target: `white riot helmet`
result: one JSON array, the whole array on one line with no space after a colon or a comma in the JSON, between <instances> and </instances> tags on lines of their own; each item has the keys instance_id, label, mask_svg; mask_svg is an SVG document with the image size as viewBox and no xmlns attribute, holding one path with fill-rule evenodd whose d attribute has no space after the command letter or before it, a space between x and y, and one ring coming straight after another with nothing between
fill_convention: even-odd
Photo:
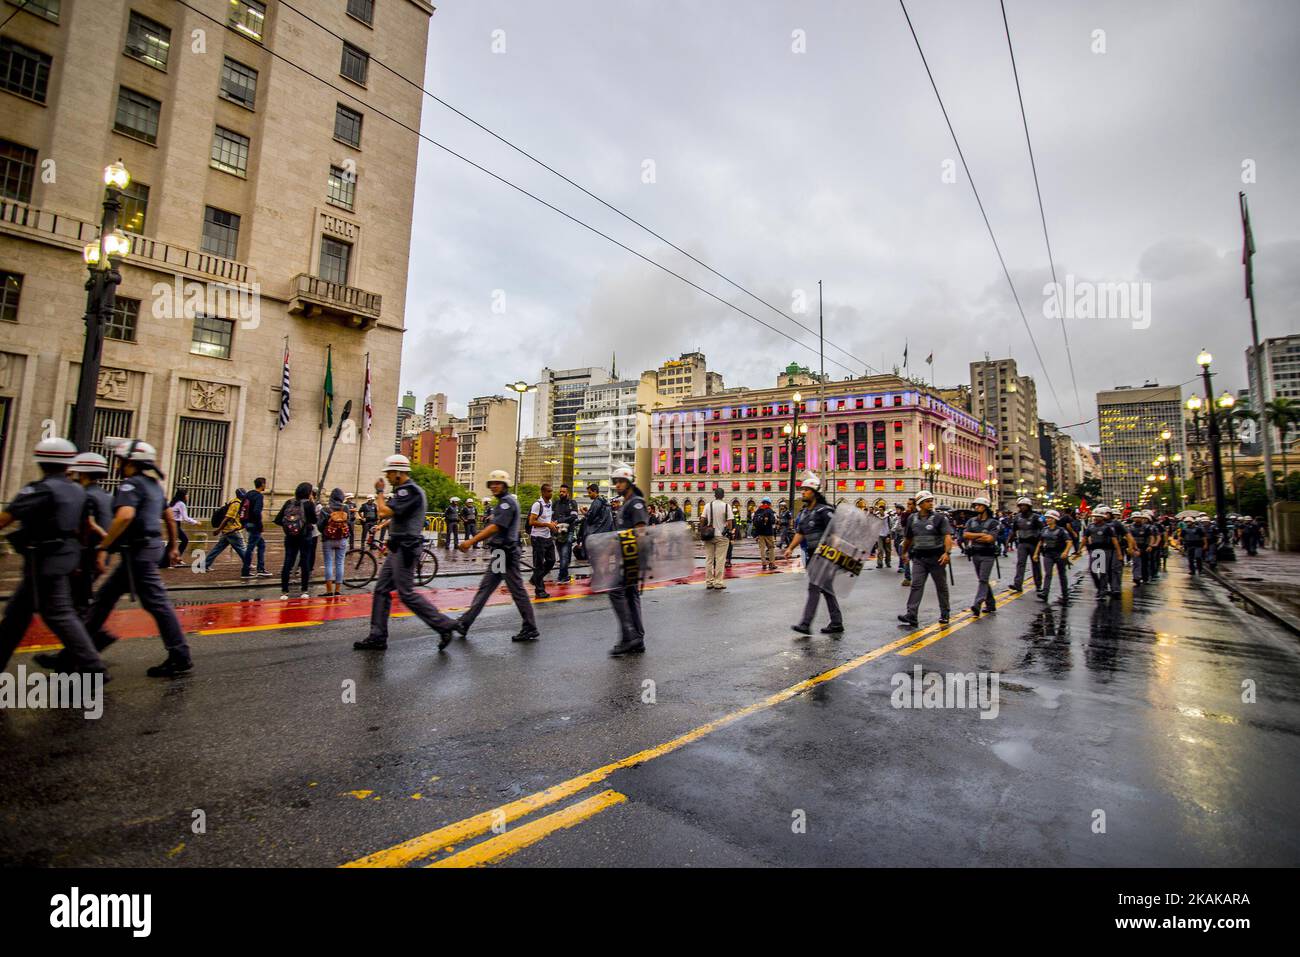
<instances>
[{"instance_id":1,"label":"white riot helmet","mask_svg":"<svg viewBox=\"0 0 1300 957\"><path fill-rule=\"evenodd\" d=\"M144 462L153 463L156 458L156 449L148 443L137 439L130 439L120 443L113 452L116 456L130 462Z\"/></svg>"},{"instance_id":2,"label":"white riot helmet","mask_svg":"<svg viewBox=\"0 0 1300 957\"><path fill-rule=\"evenodd\" d=\"M411 464L409 458L403 455L397 454L387 456L384 462L383 471L388 472L404 472L409 473L411 470Z\"/></svg>"},{"instance_id":3,"label":"white riot helmet","mask_svg":"<svg viewBox=\"0 0 1300 957\"><path fill-rule=\"evenodd\" d=\"M630 483L634 481L634 470L625 463L620 463L611 471L611 480L617 480L622 479Z\"/></svg>"},{"instance_id":4,"label":"white riot helmet","mask_svg":"<svg viewBox=\"0 0 1300 957\"><path fill-rule=\"evenodd\" d=\"M76 472L83 474L106 474L108 470L107 462L103 456L90 452L77 454L69 467Z\"/></svg>"},{"instance_id":5,"label":"white riot helmet","mask_svg":"<svg viewBox=\"0 0 1300 957\"><path fill-rule=\"evenodd\" d=\"M934 495L928 491L920 491L915 497L914 501L918 506L924 502L934 499Z\"/></svg>"},{"instance_id":6,"label":"white riot helmet","mask_svg":"<svg viewBox=\"0 0 1300 957\"><path fill-rule=\"evenodd\" d=\"M814 472L808 471L799 483L799 488L809 488L815 491L819 491L821 487L821 480Z\"/></svg>"},{"instance_id":7,"label":"white riot helmet","mask_svg":"<svg viewBox=\"0 0 1300 957\"><path fill-rule=\"evenodd\" d=\"M510 477L509 473L501 469L491 471L486 479L487 483L499 482L508 485L510 484Z\"/></svg>"},{"instance_id":8,"label":"white riot helmet","mask_svg":"<svg viewBox=\"0 0 1300 957\"><path fill-rule=\"evenodd\" d=\"M1054 519L1058 521L1062 518L1060 512L1054 509L1050 509L1045 512L1045 517Z\"/></svg>"},{"instance_id":9,"label":"white riot helmet","mask_svg":"<svg viewBox=\"0 0 1300 957\"><path fill-rule=\"evenodd\" d=\"M1031 499L1027 497L1022 497L1017 500L1017 506L1024 505L1028 505L1032 507L1033 503Z\"/></svg>"},{"instance_id":10,"label":"white riot helmet","mask_svg":"<svg viewBox=\"0 0 1300 957\"><path fill-rule=\"evenodd\" d=\"M457 503L461 501L460 497L453 496L448 500L453 503Z\"/></svg>"},{"instance_id":11,"label":"white riot helmet","mask_svg":"<svg viewBox=\"0 0 1300 957\"><path fill-rule=\"evenodd\" d=\"M58 464L70 466L77 456L77 450L74 444L66 439L56 437L42 440L34 447L34 459L36 463L53 464Z\"/></svg>"},{"instance_id":12,"label":"white riot helmet","mask_svg":"<svg viewBox=\"0 0 1300 957\"><path fill-rule=\"evenodd\" d=\"M972 502L972 506L977 506L982 505L987 508L991 508L991 503L989 499L985 497L977 497Z\"/></svg>"}]
</instances>

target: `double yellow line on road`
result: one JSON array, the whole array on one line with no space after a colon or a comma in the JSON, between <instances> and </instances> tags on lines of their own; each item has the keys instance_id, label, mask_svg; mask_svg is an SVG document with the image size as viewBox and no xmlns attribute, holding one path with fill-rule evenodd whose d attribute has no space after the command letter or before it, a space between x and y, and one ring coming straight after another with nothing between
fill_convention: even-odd
<instances>
[{"instance_id":1,"label":"double yellow line on road","mask_svg":"<svg viewBox=\"0 0 1300 957\"><path fill-rule=\"evenodd\" d=\"M932 624L700 726L670 740L499 807L475 815L342 865L346 867L403 867L447 853L427 867L470 867L493 863L539 841L555 831L565 829L626 801L626 797L611 789L456 852L454 846L492 831L501 832L509 823L579 793L607 779L615 772L662 757L748 716L777 705L895 651L906 656L963 628L978 620L968 611L963 611L948 625ZM995 598L1001 605L1014 600L1027 592L1005 592Z\"/></svg>"}]
</instances>

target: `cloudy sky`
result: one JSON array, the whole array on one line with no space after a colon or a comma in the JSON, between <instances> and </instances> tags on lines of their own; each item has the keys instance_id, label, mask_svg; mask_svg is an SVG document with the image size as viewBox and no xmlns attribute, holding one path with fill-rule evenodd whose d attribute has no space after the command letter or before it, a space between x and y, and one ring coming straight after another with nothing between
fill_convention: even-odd
<instances>
[{"instance_id":1,"label":"cloudy sky","mask_svg":"<svg viewBox=\"0 0 1300 957\"><path fill-rule=\"evenodd\" d=\"M1039 366L897 0L718 0L709 3L662 0L441 0L432 21L425 87L815 330L817 280L824 282L826 338L872 367L892 367L908 344L914 374L931 351L938 384L968 382L971 359L1011 355L1038 383L1040 417L1065 424L1094 418L1096 390L1153 380L1169 386L1192 378L1201 346L1216 354L1216 389L1244 387L1249 322L1242 291L1238 189L1248 191L1257 246L1256 289L1262 336L1300 332L1300 5L1291 0L1006 3L1059 279L1077 283L1138 283L1140 316L1068 319L1078 403L1059 320L1045 316L1043 287L1050 274L999 4L994 0L908 0L908 7L1047 367ZM730 385L767 386L790 360L816 364L816 338L427 98L423 132L796 338L794 343L430 145L421 144L402 389L448 393L454 410L516 378L535 379L541 367L606 366L615 351L624 374L654 367L666 357L699 347ZM829 345L826 370L839 378L863 366ZM1094 422L1071 431L1079 441L1096 441ZM809 311L794 311L801 289Z\"/></svg>"}]
</instances>

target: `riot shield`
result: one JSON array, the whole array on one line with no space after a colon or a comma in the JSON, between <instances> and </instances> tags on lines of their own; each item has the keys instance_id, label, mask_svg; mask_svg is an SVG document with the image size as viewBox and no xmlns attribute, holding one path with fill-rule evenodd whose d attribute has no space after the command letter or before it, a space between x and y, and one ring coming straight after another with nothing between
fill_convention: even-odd
<instances>
[{"instance_id":1,"label":"riot shield","mask_svg":"<svg viewBox=\"0 0 1300 957\"><path fill-rule=\"evenodd\" d=\"M841 596L848 593L881 536L887 533L887 524L883 518L869 513L846 502L840 502L830 524L808 562L807 573L812 584Z\"/></svg>"},{"instance_id":2,"label":"riot shield","mask_svg":"<svg viewBox=\"0 0 1300 957\"><path fill-rule=\"evenodd\" d=\"M594 534L588 537L585 544L591 568L590 588L594 592L604 592L623 585L634 587L643 584L687 578L695 571L694 544L689 525L683 522L670 522L641 528Z\"/></svg>"}]
</instances>

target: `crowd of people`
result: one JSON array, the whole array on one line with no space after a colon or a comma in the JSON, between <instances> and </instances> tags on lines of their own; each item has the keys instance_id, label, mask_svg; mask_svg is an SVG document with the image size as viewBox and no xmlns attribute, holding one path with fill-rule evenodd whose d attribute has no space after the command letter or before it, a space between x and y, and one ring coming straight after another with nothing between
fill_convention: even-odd
<instances>
[{"instance_id":1,"label":"crowd of people","mask_svg":"<svg viewBox=\"0 0 1300 957\"><path fill-rule=\"evenodd\" d=\"M393 591L439 637L439 650L468 632L496 588L504 581L523 623L512 640L531 643L540 635L523 576L524 541L531 547L533 597L546 601L548 575L566 584L593 535L688 520L674 500L661 508L647 502L627 464L612 469L610 498L593 482L579 504L567 486L542 485L539 498L525 511L511 490L511 475L499 469L486 482L493 498L481 519L474 504L452 498L443 514L446 547L466 552L483 546L491 555L470 607L455 620L440 612L414 581L428 526L428 502L405 456L393 455L364 501L335 487L325 498L308 482L300 483L270 521L283 531L282 599L289 599L292 572L298 570L302 598L308 597L319 545L328 597L341 594L344 557L356 541L387 540L372 602L370 635L354 645L359 650L386 649ZM37 612L64 646L57 654L37 654L37 663L59 671L106 673L101 652L115 640L105 623L122 596L131 593L157 623L168 657L147 674L170 678L193 668L189 648L159 572L161 568L185 565L186 527L201 524L189 512L184 488L166 500L154 448L141 440L125 441L114 450L122 478L112 495L100 483L110 470L105 458L56 437L39 442L33 455L42 477L22 490L0 515L0 530L19 521L11 540L24 556L24 574L0 621L0 669L5 665ZM857 543L848 559L837 544L836 561L857 574L874 559L876 568L896 567L909 594L899 623L914 628L927 584L933 583L941 624L950 623L953 550L969 559L977 580L970 610L975 617L997 611L990 582L1002 559L1015 562L1010 591L1022 592L1031 577L1038 599L1049 602L1055 577L1063 604L1070 601L1067 569L1085 553L1099 602L1118 596L1127 566L1136 588L1154 584L1166 570L1171 545L1181 552L1193 577L1218 561L1221 527L1200 511L1163 516L1142 509L1123 515L1107 506L1038 510L1027 497L999 515L988 498L975 498L968 509L941 508L932 494L924 491L891 509L857 503L876 519L867 526L877 540ZM837 515L811 471L799 483L800 508L774 507L766 496L744 523L719 488L691 529L705 549L705 590L724 590L735 541L745 533L756 539L762 571L777 570L777 553L808 569ZM266 480L260 477L212 513L213 542L193 567L204 572L228 548L239 558L243 579L270 576L265 567ZM620 629L613 656L645 651L639 582L630 574L608 593ZM839 635L846 629L831 577L809 574L804 611L792 630L805 637L822 602L830 617L821 633ZM1225 524L1231 542L1254 556L1266 538L1263 524L1248 516L1233 516Z\"/></svg>"}]
</instances>

